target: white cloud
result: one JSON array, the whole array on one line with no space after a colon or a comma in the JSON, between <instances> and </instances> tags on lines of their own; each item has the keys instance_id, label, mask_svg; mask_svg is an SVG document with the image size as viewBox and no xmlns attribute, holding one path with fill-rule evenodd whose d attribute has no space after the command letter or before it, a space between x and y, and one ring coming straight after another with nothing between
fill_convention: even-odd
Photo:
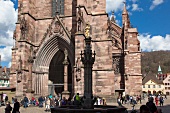
<instances>
[{"instance_id":1,"label":"white cloud","mask_svg":"<svg viewBox=\"0 0 170 113\"><path fill-rule=\"evenodd\" d=\"M8 66L10 69L11 65L11 62L9 62Z\"/></svg>"},{"instance_id":2,"label":"white cloud","mask_svg":"<svg viewBox=\"0 0 170 113\"><path fill-rule=\"evenodd\" d=\"M152 36L148 34L140 34L138 37L138 38L140 41L140 43L142 51L146 51L159 50L170 50L170 43L169 45L170 39L170 34L168 34L164 37L159 35L157 36Z\"/></svg>"},{"instance_id":3,"label":"white cloud","mask_svg":"<svg viewBox=\"0 0 170 113\"><path fill-rule=\"evenodd\" d=\"M150 5L150 10L152 10L158 5L162 4L164 1L165 0L153 0L152 3L151 7Z\"/></svg>"},{"instance_id":4,"label":"white cloud","mask_svg":"<svg viewBox=\"0 0 170 113\"><path fill-rule=\"evenodd\" d=\"M106 0L106 11L107 13L111 11L115 11L115 12L119 10L122 10L123 8L123 2L126 0Z\"/></svg>"},{"instance_id":5,"label":"white cloud","mask_svg":"<svg viewBox=\"0 0 170 113\"><path fill-rule=\"evenodd\" d=\"M134 4L136 3L132 4L132 11L143 11L143 9L138 7L138 4Z\"/></svg>"},{"instance_id":6,"label":"white cloud","mask_svg":"<svg viewBox=\"0 0 170 113\"><path fill-rule=\"evenodd\" d=\"M11 51L12 46L7 46L3 48L0 48L0 50L1 60L4 61L10 62L11 60L11 55L12 49Z\"/></svg>"},{"instance_id":7,"label":"white cloud","mask_svg":"<svg viewBox=\"0 0 170 113\"><path fill-rule=\"evenodd\" d=\"M13 43L13 32L15 28L15 24L17 20L17 10L14 9L14 4L10 0L4 1L5 0L0 0L0 12L1 10L0 17L0 54L2 59L0 60L10 62L11 58L11 50Z\"/></svg>"}]
</instances>

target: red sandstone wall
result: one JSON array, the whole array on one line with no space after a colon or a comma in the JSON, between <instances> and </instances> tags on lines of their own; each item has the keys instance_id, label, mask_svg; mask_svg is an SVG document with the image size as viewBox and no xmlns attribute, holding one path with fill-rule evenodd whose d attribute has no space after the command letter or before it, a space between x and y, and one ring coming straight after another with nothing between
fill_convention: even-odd
<instances>
[{"instance_id":1,"label":"red sandstone wall","mask_svg":"<svg viewBox=\"0 0 170 113\"><path fill-rule=\"evenodd\" d=\"M125 72L127 75L128 80L125 80L125 90L126 88L125 92L128 94L133 95L137 94L135 95L139 94L138 95L141 93L142 89L141 83L142 83L141 67L141 54L140 52L136 53L138 52L134 53L129 53L129 54L125 56Z\"/></svg>"},{"instance_id":2,"label":"red sandstone wall","mask_svg":"<svg viewBox=\"0 0 170 113\"><path fill-rule=\"evenodd\" d=\"M98 41L92 43L92 49L96 51L96 57L95 62L93 68L93 90L94 94L101 95L113 95L115 90L115 89L119 89L119 83L120 79L119 75L115 77L112 65L112 53L118 53L121 51L113 50L112 45L112 41L108 40L107 28L107 24L108 16L102 14L106 12L105 11L106 0L98 0L94 1L90 0L77 0L78 4L83 5L87 8L88 14L93 14L88 16L83 8L82 9L85 22L89 22L92 28L92 40ZM44 1L36 0L24 0L22 12L28 13L29 12L33 17L29 15L25 14L26 19L28 22L29 33L28 34L28 39L27 41L33 43L31 44L39 45L42 40L45 33L52 20L51 15L51 0L42 0ZM138 36L134 33L133 33L128 36L128 50L134 53L129 53L125 58L125 73L129 74L134 76L129 76L129 78L126 82L126 87L127 93L133 92L131 93L137 92L137 90L141 88L141 78L139 75L141 74L140 53L137 49L137 40L135 39L132 40L130 36L134 37ZM30 46L27 42L16 42L16 47L17 49L12 51L12 61L11 72L15 72L17 68L18 60L21 54L23 63L23 69L28 70L28 64L27 60L30 53ZM80 59L80 53L84 48L84 36L75 36L75 63L78 56ZM67 26L68 31L74 33L77 27L75 21L71 21L77 17L64 17L63 22L66 29ZM81 75L81 81L77 82L76 81L74 76L75 89L74 87L75 92L83 93L84 86L84 82L83 78L84 72L82 68ZM24 72L23 81L17 85L21 86L17 88L18 94L19 95L26 89L27 83L26 85L28 72ZM65 16L72 16L72 0L65 0ZM43 94L48 94L48 75L45 75L41 82L44 82L43 88L45 93ZM18 41L20 38L20 24L18 23L16 27L17 36L16 39ZM12 81L13 87L16 82L16 76L14 73L12 76ZM115 29L121 34L121 29L116 26L115 25ZM134 88L134 81L136 81L136 85ZM36 89L39 91L42 89ZM74 5L77 3L73 3Z\"/></svg>"}]
</instances>

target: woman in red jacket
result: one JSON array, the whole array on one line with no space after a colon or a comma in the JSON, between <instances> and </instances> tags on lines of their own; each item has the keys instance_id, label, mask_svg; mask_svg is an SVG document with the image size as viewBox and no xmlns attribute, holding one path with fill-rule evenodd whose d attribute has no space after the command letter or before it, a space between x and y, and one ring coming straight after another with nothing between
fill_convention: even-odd
<instances>
[{"instance_id":1,"label":"woman in red jacket","mask_svg":"<svg viewBox=\"0 0 170 113\"><path fill-rule=\"evenodd\" d=\"M159 100L157 95L155 98L156 107L157 105L158 107L158 102Z\"/></svg>"}]
</instances>

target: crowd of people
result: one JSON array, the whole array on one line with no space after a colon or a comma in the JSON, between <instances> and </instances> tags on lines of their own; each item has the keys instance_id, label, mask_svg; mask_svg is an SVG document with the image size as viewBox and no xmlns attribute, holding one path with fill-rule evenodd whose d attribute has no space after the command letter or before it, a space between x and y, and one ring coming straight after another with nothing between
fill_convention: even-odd
<instances>
[{"instance_id":1,"label":"crowd of people","mask_svg":"<svg viewBox=\"0 0 170 113\"><path fill-rule=\"evenodd\" d=\"M159 105L160 107L164 105L164 100L167 99L166 94L164 98L163 96L159 94L160 95L151 96L153 95L148 95L148 100L146 104L141 105L140 109L140 113L162 113L161 109L157 109ZM137 112L134 108L135 105L138 104L142 104L142 99L145 99L145 97L141 97L141 95L137 95L133 96L125 95L126 96L119 95L117 99L117 102L119 106L123 106L123 104L131 104L132 106L132 112L130 113L137 113Z\"/></svg>"},{"instance_id":2,"label":"crowd of people","mask_svg":"<svg viewBox=\"0 0 170 113\"><path fill-rule=\"evenodd\" d=\"M22 107L26 108L30 106L37 106L41 108L44 108L45 106L45 111L49 112L50 111L50 107L51 108L67 105L70 105L81 106L82 100L82 99L79 95L79 93L72 97L74 98L69 97L67 100L65 97L61 97L61 95L58 95L54 96L51 94L47 96L41 96L37 98L33 97L31 99L25 96L25 97L18 102L16 98L12 98L12 102L14 105L13 110L12 107L10 105L9 101L6 101L6 104L5 113L11 113L12 110L12 113L19 113L20 106L21 107Z\"/></svg>"},{"instance_id":3,"label":"crowd of people","mask_svg":"<svg viewBox=\"0 0 170 113\"><path fill-rule=\"evenodd\" d=\"M47 96L41 96L37 98L33 97L31 99L25 96L25 97L18 102L17 98L12 98L12 103L14 104L13 109L11 106L9 101L8 100L8 96L5 100L6 104L5 113L11 113L12 110L12 113L19 113L19 110L21 106L25 108L29 107L30 106L37 106L41 108L44 108L45 106L45 111L50 111L50 107L51 108L68 105L81 106L83 102L83 97L80 97L78 92L77 94L72 97L72 98L70 97L66 99L65 97L61 97L61 95L58 95L54 96L51 94ZM162 113L161 110L162 109L157 109L157 105L158 106L163 106L164 100L166 97L164 99L162 95L158 95L154 97L150 96L148 97L148 101L145 105L141 105L140 109L140 113ZM117 99L117 102L119 106L123 106L123 104L132 104L133 110L132 108L132 113L136 113L136 111L134 109L135 104L142 104L142 100L141 95L133 96L126 95L126 96L119 95ZM96 105L106 105L106 99L104 98L98 97L94 97L94 101L93 104ZM158 104L159 102L159 105Z\"/></svg>"}]
</instances>

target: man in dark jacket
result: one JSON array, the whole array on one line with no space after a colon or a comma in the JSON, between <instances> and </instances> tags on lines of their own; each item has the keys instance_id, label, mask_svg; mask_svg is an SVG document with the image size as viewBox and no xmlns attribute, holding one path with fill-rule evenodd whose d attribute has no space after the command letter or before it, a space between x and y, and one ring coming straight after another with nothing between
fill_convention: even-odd
<instances>
[{"instance_id":1,"label":"man in dark jacket","mask_svg":"<svg viewBox=\"0 0 170 113\"><path fill-rule=\"evenodd\" d=\"M12 109L12 107L11 107L9 102L6 102L6 104L5 113L11 113Z\"/></svg>"},{"instance_id":2,"label":"man in dark jacket","mask_svg":"<svg viewBox=\"0 0 170 113\"><path fill-rule=\"evenodd\" d=\"M14 107L12 113L19 113L20 105L16 98L14 100Z\"/></svg>"},{"instance_id":3,"label":"man in dark jacket","mask_svg":"<svg viewBox=\"0 0 170 113\"><path fill-rule=\"evenodd\" d=\"M146 103L146 104L150 110L151 113L155 113L157 111L157 107L156 106L153 102L154 98L153 100L153 97L150 97L149 100L150 101Z\"/></svg>"}]
</instances>

